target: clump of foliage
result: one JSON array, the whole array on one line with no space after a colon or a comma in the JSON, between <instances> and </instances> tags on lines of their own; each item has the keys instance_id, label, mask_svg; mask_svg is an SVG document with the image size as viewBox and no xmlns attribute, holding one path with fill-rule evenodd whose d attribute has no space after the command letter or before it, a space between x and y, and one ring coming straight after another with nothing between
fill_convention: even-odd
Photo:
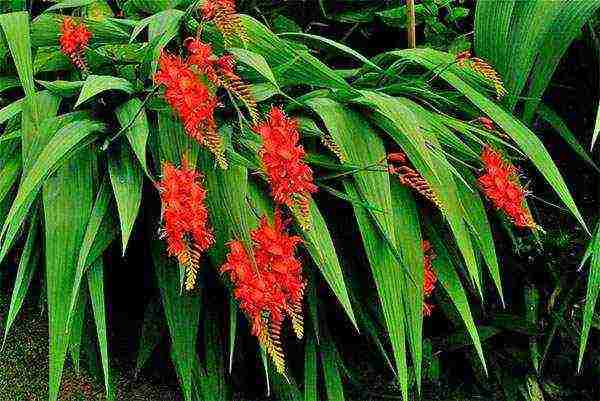
<instances>
[{"instance_id":1,"label":"clump of foliage","mask_svg":"<svg viewBox=\"0 0 600 401\"><path fill-rule=\"evenodd\" d=\"M144 274L155 274L160 300L151 301L151 313L161 303L170 337L170 354L185 400L229 399L231 383L225 369L235 376L238 349L257 354L267 383L282 398L318 399L321 370L328 400L343 400L343 343L335 341L331 311L376 344L397 378L403 398L408 399L411 384L419 392L424 361L433 359L423 335L424 316L444 315L460 323L475 349L475 364L488 372L482 339L496 334L474 322L488 282L495 288L494 298L505 304L494 226L503 226L514 238L545 233L530 210L530 194L517 166L531 163L585 232L589 229L555 163L530 124L537 110L545 110L538 100L568 45L599 2L592 2L574 13L573 8L556 4L549 9L533 1L510 10L492 2L478 3L475 13L475 54L443 51L428 47L385 51L370 60L345 45L317 36L277 34L254 17L239 13L234 0L120 1L62 1L27 12L7 7L0 17L0 57L6 60L0 78L0 89L10 99L0 110L0 222L0 260L16 252L19 260L5 337L40 269L49 317L49 400L56 400L67 353L78 364L84 315L92 310L107 398L115 398L111 380L105 288L112 242L119 242L122 256L138 247L148 259ZM445 25L438 20L438 2L424 2L419 9L428 32L466 17L466 9L446 2ZM589 251L592 266L580 356L581 360L598 290L599 253L593 242ZM310 53L314 43L335 48L353 69L332 68ZM336 210L350 207L354 218L342 224L358 251L339 248ZM161 314L149 313L142 334L138 368L144 365L157 342L143 333ZM490 22L499 13L520 22L520 36ZM554 25L569 20L569 32L556 50ZM377 3L377 16L406 15L406 8L385 10ZM527 94L522 113L517 108L521 93ZM537 29L524 29L533 13ZM367 263L351 263L355 253ZM515 63L506 62L517 51ZM241 335L258 341L240 341ZM332 295L336 305L326 305Z\"/></svg>"}]
</instances>

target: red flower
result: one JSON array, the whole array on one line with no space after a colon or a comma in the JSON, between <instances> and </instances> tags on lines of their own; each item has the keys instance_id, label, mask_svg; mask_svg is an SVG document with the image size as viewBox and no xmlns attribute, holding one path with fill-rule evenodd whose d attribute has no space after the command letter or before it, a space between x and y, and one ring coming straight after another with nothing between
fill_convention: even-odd
<instances>
[{"instance_id":1,"label":"red flower","mask_svg":"<svg viewBox=\"0 0 600 401\"><path fill-rule=\"evenodd\" d=\"M271 186L273 198L277 203L286 205L290 208L297 205L307 214L308 195L317 191L317 187L313 184L313 174L311 169L304 161L305 152L302 145L297 144L300 138L296 121L287 117L281 109L273 107L267 117L266 121L258 125L254 129L262 138L263 142L259 152L265 171Z\"/></svg>"},{"instance_id":2,"label":"red flower","mask_svg":"<svg viewBox=\"0 0 600 401\"><path fill-rule=\"evenodd\" d=\"M489 147L485 147L482 153L481 159L484 165L484 174L478 178L479 184L486 196L496 208L502 210L513 222L517 227L528 228L534 228L536 225L529 211L525 206L525 191L517 182L515 167L505 161L500 154Z\"/></svg>"},{"instance_id":3,"label":"red flower","mask_svg":"<svg viewBox=\"0 0 600 401\"><path fill-rule=\"evenodd\" d=\"M436 256L429 242L427 241L423 241L422 246L424 253L424 277L423 294L424 298L423 305L423 314L426 316L430 316L435 305L428 303L426 299L430 297L434 290L437 282L437 277L434 272L432 266L432 261Z\"/></svg>"},{"instance_id":4,"label":"red flower","mask_svg":"<svg viewBox=\"0 0 600 401\"><path fill-rule=\"evenodd\" d=\"M216 124L214 115L215 109L219 104L217 98L184 61L179 57L165 53L159 58L159 70L154 77L154 81L165 86L165 97L170 106L181 119L188 135L206 147L215 155L217 160L222 167L226 167L227 163L225 159L221 139L216 130Z\"/></svg>"},{"instance_id":5,"label":"red flower","mask_svg":"<svg viewBox=\"0 0 600 401\"><path fill-rule=\"evenodd\" d=\"M91 33L83 23L77 24L72 18L66 17L64 18L60 29L61 33L59 40L61 52L70 58L73 63L80 69L85 70L85 61L83 57L83 53L92 35Z\"/></svg>"},{"instance_id":6,"label":"red flower","mask_svg":"<svg viewBox=\"0 0 600 401\"><path fill-rule=\"evenodd\" d=\"M280 340L281 324L287 315L291 318L294 330L299 338L303 335L302 310L302 302L305 285L302 275L302 267L300 261L294 255L298 244L302 242L300 237L285 234L285 226L279 213L276 213L274 226L270 224L266 218L262 218L259 227L251 232L255 262L255 267L241 241L234 241L228 244L229 250L225 264L221 267L221 272L228 272L235 288L234 295L240 303L240 308L245 312L252 324L252 334L257 336L274 360L279 371L283 373L284 367L283 352L280 348Z\"/></svg>"},{"instance_id":7,"label":"red flower","mask_svg":"<svg viewBox=\"0 0 600 401\"><path fill-rule=\"evenodd\" d=\"M163 162L163 177L158 186L162 203L164 223L164 236L166 240L168 255L177 257L181 264L187 266L192 262L196 262L200 252L206 251L214 242L214 237L210 227L208 211L205 205L206 192L201 182L201 175L190 167L184 159L182 167L178 169L168 162ZM192 279L188 274L190 281L195 281L195 275Z\"/></svg>"},{"instance_id":8,"label":"red flower","mask_svg":"<svg viewBox=\"0 0 600 401\"><path fill-rule=\"evenodd\" d=\"M219 85L219 78L217 74L217 57L213 54L213 50L211 45L203 42L195 38L187 38L184 43L188 50L189 54L187 59L187 63L196 67L198 71L206 75L207 79L217 86Z\"/></svg>"}]
</instances>

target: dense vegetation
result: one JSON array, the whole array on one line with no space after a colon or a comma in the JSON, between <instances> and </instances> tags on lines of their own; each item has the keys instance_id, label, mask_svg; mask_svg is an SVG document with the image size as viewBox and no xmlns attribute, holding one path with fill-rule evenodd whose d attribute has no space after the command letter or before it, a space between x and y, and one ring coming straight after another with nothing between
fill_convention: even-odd
<instances>
[{"instance_id":1,"label":"dense vegetation","mask_svg":"<svg viewBox=\"0 0 600 401\"><path fill-rule=\"evenodd\" d=\"M20 312L32 313L34 303L48 319L48 400L58 400L66 360L79 372L81 363L103 383L106 399L116 399L115 353L135 361L136 370L160 370L177 381L183 400L230 400L234 394L289 400L468 397L475 394L494 399L529 400L597 399L599 315L595 311L600 285L599 170L594 145L600 130L598 1L509 0L503 1L326 1L140 0L10 1L0 2L0 284L10 299L3 334L6 341Z\"/></svg>"}]
</instances>

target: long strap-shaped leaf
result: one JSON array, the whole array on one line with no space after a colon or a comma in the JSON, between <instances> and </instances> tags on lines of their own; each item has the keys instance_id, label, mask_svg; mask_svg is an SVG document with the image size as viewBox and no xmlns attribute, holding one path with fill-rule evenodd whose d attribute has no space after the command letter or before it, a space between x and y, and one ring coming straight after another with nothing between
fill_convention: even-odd
<instances>
[{"instance_id":1,"label":"long strap-shaped leaf","mask_svg":"<svg viewBox=\"0 0 600 401\"><path fill-rule=\"evenodd\" d=\"M436 257L433 259L432 264L442 287L446 292L450 298L463 321L468 332L472 340L477 353L482 363L483 367L487 374L487 368L478 332L471 313L466 293L454 266L450 256L441 238L435 229L429 222L426 226L428 236L432 244Z\"/></svg>"},{"instance_id":2,"label":"long strap-shaped leaf","mask_svg":"<svg viewBox=\"0 0 600 401\"><path fill-rule=\"evenodd\" d=\"M594 237L590 243L589 248L591 252L589 259L590 259L590 271L588 281L585 306L583 316L583 325L581 333L581 337L578 362L578 370L581 370L585 349L590 330L596 304L598 296L600 292L600 222L599 220Z\"/></svg>"},{"instance_id":3,"label":"long strap-shaped leaf","mask_svg":"<svg viewBox=\"0 0 600 401\"><path fill-rule=\"evenodd\" d=\"M412 286L407 275L403 281L404 285L403 298L406 316L406 324L417 384L419 391L421 386L422 352L423 293L424 267L424 258L418 212L416 203L408 188L404 187L398 182L391 182L391 189L393 204L393 213L396 231L397 244L407 267L418 286Z\"/></svg>"},{"instance_id":4,"label":"long strap-shaped leaf","mask_svg":"<svg viewBox=\"0 0 600 401\"><path fill-rule=\"evenodd\" d=\"M97 170L95 156L88 147L79 155L67 161L44 185L43 198L45 218L45 234L46 274L50 345L49 350L50 357L49 374L49 401L57 401L62 373L69 340L69 328L68 321L70 302L70 295L74 280L76 263L88 219L93 203L92 185L94 181L93 172ZM36 171L33 165L32 172Z\"/></svg>"},{"instance_id":5,"label":"long strap-shaped leaf","mask_svg":"<svg viewBox=\"0 0 600 401\"><path fill-rule=\"evenodd\" d=\"M135 160L134 152L130 149L130 144L124 140L120 140L115 149L108 162L110 179L115 197L119 214L121 226L122 248L122 254L125 255L127 244L136 218L138 214L141 203L142 197L143 171Z\"/></svg>"},{"instance_id":6,"label":"long strap-shaped leaf","mask_svg":"<svg viewBox=\"0 0 600 401\"><path fill-rule=\"evenodd\" d=\"M363 91L364 99L359 102L369 104L376 112L372 116L376 123L390 135L403 149L417 170L426 180L436 195L440 199L441 211L453 232L458 247L464 259L471 279L483 299L483 293L473 247L464 219L463 210L454 179L451 173L452 167L445 158L442 152L433 152L440 149L437 138L427 132L425 128L431 130L428 121L418 118L423 115L421 107L407 99L390 97L371 92Z\"/></svg>"},{"instance_id":7,"label":"long strap-shaped leaf","mask_svg":"<svg viewBox=\"0 0 600 401\"><path fill-rule=\"evenodd\" d=\"M40 261L40 247L35 247L38 230L38 211L34 209L34 212L25 244L20 259L14 286L11 297L10 305L5 326L2 348L4 348L8 334L13 323L22 306L37 266Z\"/></svg>"},{"instance_id":8,"label":"long strap-shaped leaf","mask_svg":"<svg viewBox=\"0 0 600 401\"><path fill-rule=\"evenodd\" d=\"M158 239L154 239L151 246L151 250L166 318L168 324L171 340L171 356L186 401L192 401L192 378L193 368L196 361L196 341L199 325L200 308L201 306L199 294L180 294L180 285L179 269L176 264L166 258L166 247Z\"/></svg>"},{"instance_id":9,"label":"long strap-shaped leaf","mask_svg":"<svg viewBox=\"0 0 600 401\"><path fill-rule=\"evenodd\" d=\"M89 141L93 134L103 129L103 124L85 119L70 123L59 129L42 151L30 170L21 182L18 193L8 214L0 235L1 242L0 261L4 258L12 245L20 227L44 181L58 168L60 161L65 159L79 147Z\"/></svg>"},{"instance_id":10,"label":"long strap-shaped leaf","mask_svg":"<svg viewBox=\"0 0 600 401\"><path fill-rule=\"evenodd\" d=\"M509 135L532 162L556 192L562 201L572 213L588 234L589 230L574 201L565 182L549 154L540 139L522 123L482 94L474 89L455 72L455 65L442 70L438 75L464 95L477 107L493 120ZM400 57L411 60L431 70L453 63L454 57L449 54L430 49L410 49L401 51L391 52Z\"/></svg>"},{"instance_id":11,"label":"long strap-shaped leaf","mask_svg":"<svg viewBox=\"0 0 600 401\"><path fill-rule=\"evenodd\" d=\"M35 92L33 73L33 66L31 50L31 46L29 16L28 12L16 12L7 14L0 14L0 26L4 32L6 38L23 88L27 97L32 97Z\"/></svg>"},{"instance_id":12,"label":"long strap-shaped leaf","mask_svg":"<svg viewBox=\"0 0 600 401\"><path fill-rule=\"evenodd\" d=\"M106 395L108 401L113 401L115 397L111 383L108 348L108 342L106 312L104 289L104 263L99 258L90 269L87 276L88 280L88 285L95 323L100 350Z\"/></svg>"}]
</instances>

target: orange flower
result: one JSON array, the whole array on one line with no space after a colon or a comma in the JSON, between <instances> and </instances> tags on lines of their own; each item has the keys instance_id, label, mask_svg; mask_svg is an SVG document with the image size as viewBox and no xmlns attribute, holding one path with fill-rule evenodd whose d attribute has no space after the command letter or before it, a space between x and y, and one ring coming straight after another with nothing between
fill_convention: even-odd
<instances>
[{"instance_id":1,"label":"orange flower","mask_svg":"<svg viewBox=\"0 0 600 401\"><path fill-rule=\"evenodd\" d=\"M78 24L70 17L64 18L60 29L61 33L59 40L61 52L67 56L78 69L86 70L86 65L83 53L92 35L91 33L83 23Z\"/></svg>"},{"instance_id":2,"label":"orange flower","mask_svg":"<svg viewBox=\"0 0 600 401\"><path fill-rule=\"evenodd\" d=\"M429 298L433 292L435 288L437 281L437 277L434 272L432 266L432 261L436 256L429 242L425 240L422 242L422 246L424 253L424 277L423 294L424 298L423 305L423 314L426 316L430 316L434 308L434 305L427 302L427 298Z\"/></svg>"},{"instance_id":3,"label":"orange flower","mask_svg":"<svg viewBox=\"0 0 600 401\"><path fill-rule=\"evenodd\" d=\"M302 242L299 237L288 235L285 231L285 225L279 213L275 212L275 224L271 225L265 217L261 219L259 227L251 232L252 248L255 258L255 267L241 241L234 241L228 244L229 250L225 264L221 267L221 272L228 272L234 287L234 295L240 303L240 307L248 317L252 325L252 334L256 335L273 359L278 370L283 373L285 366L283 353L280 342L281 326L286 316L290 317L296 335L301 339L303 332L302 301L306 282L302 279L302 267L300 261L294 255L298 244Z\"/></svg>"},{"instance_id":4,"label":"orange flower","mask_svg":"<svg viewBox=\"0 0 600 401\"><path fill-rule=\"evenodd\" d=\"M504 160L501 155L490 147L485 147L482 153L481 159L484 165L484 173L478 180L480 186L486 196L496 208L502 210L513 222L517 227L526 228L535 228L536 225L529 211L526 207L525 198L525 191L517 182L515 167Z\"/></svg>"},{"instance_id":5,"label":"orange flower","mask_svg":"<svg viewBox=\"0 0 600 401\"><path fill-rule=\"evenodd\" d=\"M313 182L313 174L311 168L304 162L305 150L298 142L300 137L296 121L287 117L281 109L273 107L267 117L266 121L258 125L254 129L262 138L263 142L259 152L260 157L271 187L274 200L280 204L284 204L291 208L298 205L308 219L308 198L310 194L316 192L317 188Z\"/></svg>"},{"instance_id":6,"label":"orange flower","mask_svg":"<svg viewBox=\"0 0 600 401\"><path fill-rule=\"evenodd\" d=\"M205 205L206 192L201 182L201 175L190 167L185 159L182 168L177 168L168 162L163 162L163 177L158 186L162 203L164 223L163 235L166 240L168 255L177 257L180 263L188 268L188 281L185 286L191 289L194 285L198 261L200 254L208 249L214 242L214 236L210 227L208 210Z\"/></svg>"}]
</instances>

